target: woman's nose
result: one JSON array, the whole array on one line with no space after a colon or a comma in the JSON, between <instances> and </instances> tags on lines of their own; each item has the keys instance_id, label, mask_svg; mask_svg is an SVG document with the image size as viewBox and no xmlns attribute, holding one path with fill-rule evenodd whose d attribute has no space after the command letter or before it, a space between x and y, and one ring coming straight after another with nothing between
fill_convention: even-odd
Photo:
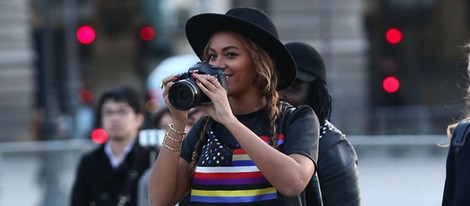
<instances>
[{"instance_id":1,"label":"woman's nose","mask_svg":"<svg viewBox=\"0 0 470 206\"><path fill-rule=\"evenodd\" d=\"M215 59L212 59L212 61L210 61L210 64L214 66L220 67L221 68L225 68L225 64L223 58L219 57Z\"/></svg>"},{"instance_id":2,"label":"woman's nose","mask_svg":"<svg viewBox=\"0 0 470 206\"><path fill-rule=\"evenodd\" d=\"M222 69L223 71L226 67L226 65L225 64L218 64L218 67Z\"/></svg>"},{"instance_id":3,"label":"woman's nose","mask_svg":"<svg viewBox=\"0 0 470 206\"><path fill-rule=\"evenodd\" d=\"M214 62L216 66L221 68L222 69L226 68L226 67L225 63L221 60L216 61L218 62Z\"/></svg>"}]
</instances>

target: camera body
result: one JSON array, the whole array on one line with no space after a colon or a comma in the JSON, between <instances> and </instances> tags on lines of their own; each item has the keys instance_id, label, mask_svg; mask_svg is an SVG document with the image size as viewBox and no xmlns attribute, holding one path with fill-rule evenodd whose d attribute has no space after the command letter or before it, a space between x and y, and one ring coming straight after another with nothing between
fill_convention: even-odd
<instances>
[{"instance_id":1,"label":"camera body","mask_svg":"<svg viewBox=\"0 0 470 206\"><path fill-rule=\"evenodd\" d=\"M196 80L192 77L192 73L203 74L210 75L216 77L220 84L222 85L224 89L227 89L225 73L223 71L220 67L216 67L211 65L206 62L199 62L190 67L188 71L183 73L175 80L173 85L169 88L168 95L169 100L173 107L179 110L185 111L196 106L210 103L211 101L200 89L196 84Z\"/></svg>"}]
</instances>

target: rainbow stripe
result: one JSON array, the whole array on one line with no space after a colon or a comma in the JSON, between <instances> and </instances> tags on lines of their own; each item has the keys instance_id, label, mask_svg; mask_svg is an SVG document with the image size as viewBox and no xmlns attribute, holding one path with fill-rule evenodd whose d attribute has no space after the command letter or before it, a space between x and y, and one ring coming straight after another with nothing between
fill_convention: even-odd
<instances>
[{"instance_id":1,"label":"rainbow stripe","mask_svg":"<svg viewBox=\"0 0 470 206\"><path fill-rule=\"evenodd\" d=\"M192 194L191 199L192 201L201 202L205 202L216 203L214 202L222 203L220 202L229 203L239 203L254 202L259 201L276 199L276 192L275 188L271 187L271 188L260 189L248 190L237 190L233 191L227 190L218 190L212 191L196 190L192 190Z\"/></svg>"},{"instance_id":2,"label":"rainbow stripe","mask_svg":"<svg viewBox=\"0 0 470 206\"><path fill-rule=\"evenodd\" d=\"M191 192L191 201L213 203L243 203L277 199L277 191L264 177L246 152L242 149L234 149L232 152L232 166L197 166L195 172L193 179L193 188Z\"/></svg>"},{"instance_id":3,"label":"rainbow stripe","mask_svg":"<svg viewBox=\"0 0 470 206\"><path fill-rule=\"evenodd\" d=\"M279 134L277 137L277 145L282 145L284 142L284 136L283 134ZM260 136L261 139L268 144L272 143L271 142L271 138L267 136Z\"/></svg>"}]
</instances>

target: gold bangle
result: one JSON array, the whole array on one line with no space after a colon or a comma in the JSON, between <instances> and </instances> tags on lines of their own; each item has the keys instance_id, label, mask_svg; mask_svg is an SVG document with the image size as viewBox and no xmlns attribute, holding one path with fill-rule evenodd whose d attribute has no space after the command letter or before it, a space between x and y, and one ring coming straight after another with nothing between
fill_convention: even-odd
<instances>
[{"instance_id":1,"label":"gold bangle","mask_svg":"<svg viewBox=\"0 0 470 206\"><path fill-rule=\"evenodd\" d=\"M171 147L164 143L163 144L162 143L163 147L173 152L180 152L181 150L182 149L176 148Z\"/></svg>"},{"instance_id":2,"label":"gold bangle","mask_svg":"<svg viewBox=\"0 0 470 206\"><path fill-rule=\"evenodd\" d=\"M167 138L176 143L182 143L183 141L184 140L179 140L175 138L174 139L171 135L170 137L168 130L165 134L165 138Z\"/></svg>"},{"instance_id":3,"label":"gold bangle","mask_svg":"<svg viewBox=\"0 0 470 206\"><path fill-rule=\"evenodd\" d=\"M187 134L183 131L184 132L178 131L174 128L172 123L170 123L169 126L170 130L177 134L184 135L185 135Z\"/></svg>"},{"instance_id":4,"label":"gold bangle","mask_svg":"<svg viewBox=\"0 0 470 206\"><path fill-rule=\"evenodd\" d=\"M162 142L162 146L167 149L174 152L180 152L181 150L182 145L181 143L179 148L175 148L171 147L170 146L166 144L166 140L168 136L166 134Z\"/></svg>"}]
</instances>

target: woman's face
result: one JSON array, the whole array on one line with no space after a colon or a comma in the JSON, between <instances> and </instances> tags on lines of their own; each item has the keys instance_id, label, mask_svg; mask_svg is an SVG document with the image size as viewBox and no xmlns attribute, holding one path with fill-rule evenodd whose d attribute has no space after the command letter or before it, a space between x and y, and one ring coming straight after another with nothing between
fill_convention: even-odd
<instances>
[{"instance_id":1,"label":"woman's face","mask_svg":"<svg viewBox=\"0 0 470 206\"><path fill-rule=\"evenodd\" d=\"M227 90L229 96L236 96L247 92L247 90L256 89L254 84L255 70L254 65L250 53L246 48L242 41L240 36L232 32L224 31L213 34L209 46L208 54L209 62L212 65L218 66L222 68L227 77L226 79L227 83L228 91Z\"/></svg>"},{"instance_id":2,"label":"woman's face","mask_svg":"<svg viewBox=\"0 0 470 206\"><path fill-rule=\"evenodd\" d=\"M301 81L303 80L296 79L293 84L289 87L279 92L280 99L286 101L295 106L297 106L301 104L305 104L305 100L306 100L309 87L309 82Z\"/></svg>"}]
</instances>

